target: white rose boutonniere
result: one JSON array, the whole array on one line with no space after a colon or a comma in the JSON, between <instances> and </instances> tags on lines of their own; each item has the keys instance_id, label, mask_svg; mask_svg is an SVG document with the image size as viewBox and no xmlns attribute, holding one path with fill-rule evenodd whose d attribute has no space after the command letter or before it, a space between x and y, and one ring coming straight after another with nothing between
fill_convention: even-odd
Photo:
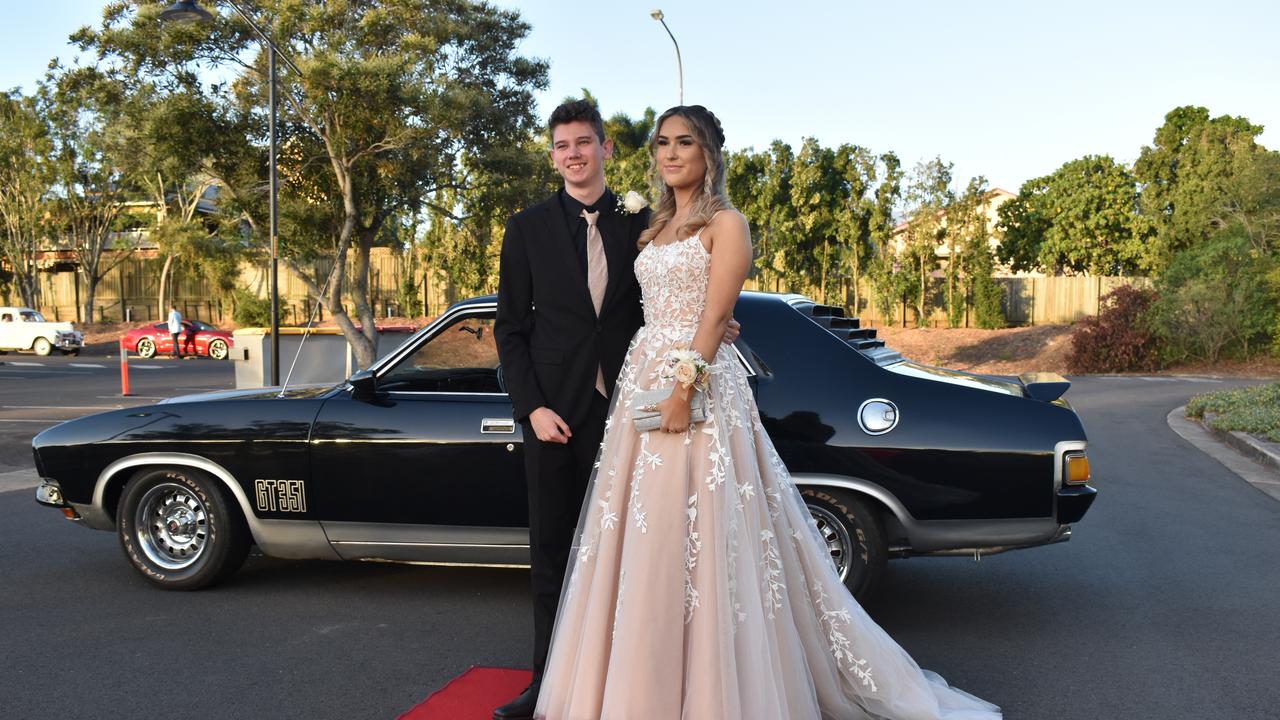
<instances>
[{"instance_id":1,"label":"white rose boutonniere","mask_svg":"<svg viewBox=\"0 0 1280 720\"><path fill-rule=\"evenodd\" d=\"M648 200L636 191L632 190L627 192L624 196L618 198L617 208L619 212L626 214L637 214L649 205Z\"/></svg>"}]
</instances>

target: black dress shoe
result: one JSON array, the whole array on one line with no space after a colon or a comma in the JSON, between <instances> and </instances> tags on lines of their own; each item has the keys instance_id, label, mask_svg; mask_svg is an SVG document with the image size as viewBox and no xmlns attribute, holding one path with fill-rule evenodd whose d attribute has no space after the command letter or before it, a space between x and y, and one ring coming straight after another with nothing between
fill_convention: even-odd
<instances>
[{"instance_id":1,"label":"black dress shoe","mask_svg":"<svg viewBox=\"0 0 1280 720\"><path fill-rule=\"evenodd\" d=\"M529 686L516 698L510 702L496 709L493 714L493 720L532 720L535 709L541 683L534 683Z\"/></svg>"}]
</instances>

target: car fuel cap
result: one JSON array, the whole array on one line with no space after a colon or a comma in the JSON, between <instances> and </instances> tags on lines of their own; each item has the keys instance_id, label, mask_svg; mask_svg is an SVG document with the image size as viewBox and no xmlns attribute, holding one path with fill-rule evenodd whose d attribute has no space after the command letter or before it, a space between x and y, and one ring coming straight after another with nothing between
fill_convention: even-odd
<instances>
[{"instance_id":1,"label":"car fuel cap","mask_svg":"<svg viewBox=\"0 0 1280 720\"><path fill-rule=\"evenodd\" d=\"M863 431L871 435L879 435L887 433L896 427L899 417L897 406L889 400L880 398L873 398L863 402L859 409L858 416L858 422Z\"/></svg>"}]
</instances>

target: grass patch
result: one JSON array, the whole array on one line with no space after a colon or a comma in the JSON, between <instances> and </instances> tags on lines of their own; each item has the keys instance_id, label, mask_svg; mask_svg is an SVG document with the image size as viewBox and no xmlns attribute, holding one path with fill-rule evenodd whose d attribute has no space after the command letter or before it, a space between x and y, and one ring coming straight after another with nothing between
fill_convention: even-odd
<instances>
[{"instance_id":1,"label":"grass patch","mask_svg":"<svg viewBox=\"0 0 1280 720\"><path fill-rule=\"evenodd\" d=\"M1223 391L1193 396L1187 403L1185 413L1187 417L1202 419L1209 415L1207 422L1210 427L1222 431L1242 431L1280 443L1280 382L1271 384Z\"/></svg>"}]
</instances>

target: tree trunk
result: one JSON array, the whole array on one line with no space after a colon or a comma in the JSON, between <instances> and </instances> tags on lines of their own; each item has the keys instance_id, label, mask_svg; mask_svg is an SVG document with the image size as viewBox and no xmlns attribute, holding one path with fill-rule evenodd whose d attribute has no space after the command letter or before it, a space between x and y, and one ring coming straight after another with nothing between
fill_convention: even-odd
<instances>
[{"instance_id":1,"label":"tree trunk","mask_svg":"<svg viewBox=\"0 0 1280 720\"><path fill-rule=\"evenodd\" d=\"M83 314L84 322L89 323L95 322L94 315L94 305L97 283L99 279L93 271L94 267L87 270L89 271L82 270L80 274L84 279L85 291L83 306Z\"/></svg>"},{"instance_id":2,"label":"tree trunk","mask_svg":"<svg viewBox=\"0 0 1280 720\"><path fill-rule=\"evenodd\" d=\"M168 280L174 258L174 254L167 254L159 279L158 302L158 313L157 317L166 317L168 284Z\"/></svg>"}]
</instances>

